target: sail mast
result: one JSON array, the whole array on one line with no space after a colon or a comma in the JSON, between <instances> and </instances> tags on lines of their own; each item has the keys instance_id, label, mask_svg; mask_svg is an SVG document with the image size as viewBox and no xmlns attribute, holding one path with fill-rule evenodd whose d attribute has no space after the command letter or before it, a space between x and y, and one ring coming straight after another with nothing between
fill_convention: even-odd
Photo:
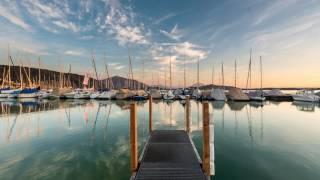
<instances>
[{"instance_id":1,"label":"sail mast","mask_svg":"<svg viewBox=\"0 0 320 180\"><path fill-rule=\"evenodd\" d=\"M39 64L38 71L38 86L41 87L41 78L40 65L40 56L38 59L38 66Z\"/></svg>"},{"instance_id":2,"label":"sail mast","mask_svg":"<svg viewBox=\"0 0 320 180\"><path fill-rule=\"evenodd\" d=\"M221 69L222 77L222 85L224 89L224 65L222 61L222 71Z\"/></svg>"},{"instance_id":3,"label":"sail mast","mask_svg":"<svg viewBox=\"0 0 320 180\"><path fill-rule=\"evenodd\" d=\"M166 67L165 69L165 70L164 74L165 72L164 76L165 84L165 89L167 89L167 76Z\"/></svg>"},{"instance_id":4,"label":"sail mast","mask_svg":"<svg viewBox=\"0 0 320 180\"><path fill-rule=\"evenodd\" d=\"M262 93L262 85L263 87L262 82L263 78L262 75L263 77L262 66L262 58L260 55L260 74L261 72L260 76L261 80L260 78L260 89Z\"/></svg>"},{"instance_id":5,"label":"sail mast","mask_svg":"<svg viewBox=\"0 0 320 180\"><path fill-rule=\"evenodd\" d=\"M172 73L171 70L172 72L171 61L171 55L170 57L170 91L172 88Z\"/></svg>"},{"instance_id":6,"label":"sail mast","mask_svg":"<svg viewBox=\"0 0 320 180\"><path fill-rule=\"evenodd\" d=\"M214 63L212 66L212 86L214 83Z\"/></svg>"},{"instance_id":7,"label":"sail mast","mask_svg":"<svg viewBox=\"0 0 320 180\"><path fill-rule=\"evenodd\" d=\"M235 59L235 87L237 87L237 61Z\"/></svg>"},{"instance_id":8,"label":"sail mast","mask_svg":"<svg viewBox=\"0 0 320 180\"><path fill-rule=\"evenodd\" d=\"M99 78L98 75L96 67L95 58L93 51L92 49L92 61L93 67L96 77L97 81L99 82ZM93 79L93 85L95 82L94 77ZM94 89L95 91L95 87L94 85ZM100 88L98 87L98 90ZM99 84L98 82L98 84L99 87Z\"/></svg>"},{"instance_id":9,"label":"sail mast","mask_svg":"<svg viewBox=\"0 0 320 180\"><path fill-rule=\"evenodd\" d=\"M186 87L186 64L185 55L184 57L184 91Z\"/></svg>"},{"instance_id":10,"label":"sail mast","mask_svg":"<svg viewBox=\"0 0 320 180\"><path fill-rule=\"evenodd\" d=\"M23 83L22 73L22 69L21 65L22 67L22 63L19 68L20 78L20 88L22 91L23 87Z\"/></svg>"},{"instance_id":11,"label":"sail mast","mask_svg":"<svg viewBox=\"0 0 320 180\"><path fill-rule=\"evenodd\" d=\"M197 67L197 89L199 89L199 58L198 56Z\"/></svg>"},{"instance_id":12,"label":"sail mast","mask_svg":"<svg viewBox=\"0 0 320 180\"><path fill-rule=\"evenodd\" d=\"M143 58L142 60L142 89L145 90L144 79L144 78L145 64L143 63L145 63Z\"/></svg>"},{"instance_id":13,"label":"sail mast","mask_svg":"<svg viewBox=\"0 0 320 180\"><path fill-rule=\"evenodd\" d=\"M10 57L10 47L8 43L8 73L9 83L9 87L11 87L11 72Z\"/></svg>"},{"instance_id":14,"label":"sail mast","mask_svg":"<svg viewBox=\"0 0 320 180\"><path fill-rule=\"evenodd\" d=\"M252 47L250 50L250 54L249 65L247 77L246 88L248 91L248 87L250 81L250 88L251 86L251 61L252 51Z\"/></svg>"}]
</instances>

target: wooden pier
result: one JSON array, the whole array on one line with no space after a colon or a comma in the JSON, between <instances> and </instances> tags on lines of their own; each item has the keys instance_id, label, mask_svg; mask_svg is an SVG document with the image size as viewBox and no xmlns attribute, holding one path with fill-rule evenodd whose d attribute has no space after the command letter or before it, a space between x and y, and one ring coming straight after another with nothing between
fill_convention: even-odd
<instances>
[{"instance_id":1,"label":"wooden pier","mask_svg":"<svg viewBox=\"0 0 320 180\"><path fill-rule=\"evenodd\" d=\"M149 120L149 127L150 135L144 147L139 159L137 154L138 150L137 143L137 134L136 107L135 103L131 105L130 117L131 153L131 169L132 173L131 180L163 180L168 179L172 180L179 179L183 179L201 180L210 179L210 169L209 120L209 108L208 103L203 103L203 161L201 160L195 147L189 135L190 127L188 127L190 124L190 107L187 107L191 104L187 99L186 116L186 130L152 130L152 107L149 107L150 111ZM152 100L151 97L149 105L152 106Z\"/></svg>"}]
</instances>

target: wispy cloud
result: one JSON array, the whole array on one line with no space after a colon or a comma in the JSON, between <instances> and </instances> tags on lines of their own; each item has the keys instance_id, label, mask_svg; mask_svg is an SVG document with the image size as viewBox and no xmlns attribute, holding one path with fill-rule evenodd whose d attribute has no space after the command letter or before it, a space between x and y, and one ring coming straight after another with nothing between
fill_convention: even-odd
<instances>
[{"instance_id":1,"label":"wispy cloud","mask_svg":"<svg viewBox=\"0 0 320 180\"><path fill-rule=\"evenodd\" d=\"M166 15L162 17L161 16L158 20L157 18L154 22L153 20L153 23L151 23L156 25L161 23L178 15L178 13L170 13Z\"/></svg>"},{"instance_id":2,"label":"wispy cloud","mask_svg":"<svg viewBox=\"0 0 320 180\"><path fill-rule=\"evenodd\" d=\"M75 24L71 22L61 21L53 21L52 23L60 27L74 32L78 32L79 30L79 29Z\"/></svg>"},{"instance_id":3,"label":"wispy cloud","mask_svg":"<svg viewBox=\"0 0 320 180\"><path fill-rule=\"evenodd\" d=\"M178 28L178 27L177 23L172 29L170 32L168 32L164 30L160 30L160 32L169 38L173 40L179 41L180 40L182 36L181 32Z\"/></svg>"},{"instance_id":4,"label":"wispy cloud","mask_svg":"<svg viewBox=\"0 0 320 180\"><path fill-rule=\"evenodd\" d=\"M68 50L64 52L65 55L76 56L82 56L84 54L83 51L72 50Z\"/></svg>"},{"instance_id":5,"label":"wispy cloud","mask_svg":"<svg viewBox=\"0 0 320 180\"><path fill-rule=\"evenodd\" d=\"M299 1L300 0L286 0L282 1L269 1L270 5L267 6L256 18L253 22L253 25L258 25L266 21L280 13L281 13L286 9L290 9L290 6L294 5L295 3Z\"/></svg>"},{"instance_id":6,"label":"wispy cloud","mask_svg":"<svg viewBox=\"0 0 320 180\"><path fill-rule=\"evenodd\" d=\"M30 15L37 20L41 27L50 32L57 33L59 28L65 29L74 32L76 32L80 31L80 27L75 24L73 23L75 22L68 21L68 15L72 14L71 10L69 9L68 2L66 1L59 1L59 3L49 2L46 3L42 1L38 0L23 0L22 4Z\"/></svg>"},{"instance_id":7,"label":"wispy cloud","mask_svg":"<svg viewBox=\"0 0 320 180\"><path fill-rule=\"evenodd\" d=\"M90 35L85 35L87 36L83 36L79 37L79 39L84 40L90 40L94 38L94 36Z\"/></svg>"},{"instance_id":8,"label":"wispy cloud","mask_svg":"<svg viewBox=\"0 0 320 180\"><path fill-rule=\"evenodd\" d=\"M26 30L31 30L31 27L26 23L19 17L14 14L18 14L17 13L13 14L9 11L8 10L9 8L8 7L4 7L3 4L0 3L0 16L1 16L6 19L10 22Z\"/></svg>"}]
</instances>

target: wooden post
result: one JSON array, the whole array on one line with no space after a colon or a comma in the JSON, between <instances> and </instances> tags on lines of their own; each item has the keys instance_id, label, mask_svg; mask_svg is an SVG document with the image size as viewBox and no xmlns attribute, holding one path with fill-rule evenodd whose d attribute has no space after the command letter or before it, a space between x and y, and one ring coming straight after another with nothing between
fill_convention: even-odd
<instances>
[{"instance_id":1,"label":"wooden post","mask_svg":"<svg viewBox=\"0 0 320 180\"><path fill-rule=\"evenodd\" d=\"M204 102L203 105L203 142L203 155L202 162L203 160L202 168L204 172L207 176L210 176L210 144L209 119L209 106L208 102Z\"/></svg>"},{"instance_id":2,"label":"wooden post","mask_svg":"<svg viewBox=\"0 0 320 180\"><path fill-rule=\"evenodd\" d=\"M151 118L153 118L152 114L153 116L152 103L153 100L151 95L149 95L149 133L153 132L152 131L152 123L153 119Z\"/></svg>"},{"instance_id":3,"label":"wooden post","mask_svg":"<svg viewBox=\"0 0 320 180\"><path fill-rule=\"evenodd\" d=\"M186 111L185 115L186 123L186 131L189 135L190 131L190 97L188 94L186 97Z\"/></svg>"},{"instance_id":4,"label":"wooden post","mask_svg":"<svg viewBox=\"0 0 320 180\"><path fill-rule=\"evenodd\" d=\"M138 150L137 137L138 139L137 132L137 111L136 113L137 108L136 103L132 103L130 106L130 138L131 156L131 172L133 173L137 171L138 165Z\"/></svg>"}]
</instances>

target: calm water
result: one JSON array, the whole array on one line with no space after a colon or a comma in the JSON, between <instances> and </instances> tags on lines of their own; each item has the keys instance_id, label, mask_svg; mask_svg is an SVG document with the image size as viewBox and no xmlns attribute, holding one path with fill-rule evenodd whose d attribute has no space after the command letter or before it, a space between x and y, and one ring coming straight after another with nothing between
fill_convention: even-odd
<instances>
[{"instance_id":1,"label":"calm water","mask_svg":"<svg viewBox=\"0 0 320 180\"><path fill-rule=\"evenodd\" d=\"M0 131L0 179L100 179L129 179L130 175L129 119L128 102L94 101L46 101L38 102L28 101L22 102L11 101L1 102ZM285 102L281 103L266 102L263 107L256 103L237 103L227 104L210 102L211 120L214 124L215 144L215 168L216 174L213 179L288 179L295 180L320 179L320 107L314 104ZM170 104L159 102L154 103L154 120L153 125L154 129L185 129L184 106L177 101ZM201 103L191 102L192 115L191 136L200 154L202 150L202 107ZM148 135L148 103L138 103L138 133L139 149L141 150Z\"/></svg>"}]
</instances>

